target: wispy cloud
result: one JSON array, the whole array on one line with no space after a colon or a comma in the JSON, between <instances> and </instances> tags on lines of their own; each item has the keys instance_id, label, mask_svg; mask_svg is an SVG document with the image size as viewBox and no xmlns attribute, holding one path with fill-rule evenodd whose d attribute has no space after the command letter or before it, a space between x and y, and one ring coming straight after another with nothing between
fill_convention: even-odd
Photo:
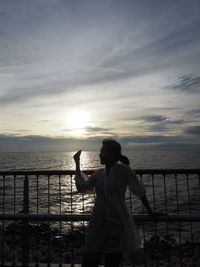
<instances>
[{"instance_id":1,"label":"wispy cloud","mask_svg":"<svg viewBox=\"0 0 200 267\"><path fill-rule=\"evenodd\" d=\"M96 133L94 132L101 133L105 133L109 132L113 130L112 128L97 127L93 127L89 126L85 128L86 131L92 133Z\"/></svg>"},{"instance_id":2,"label":"wispy cloud","mask_svg":"<svg viewBox=\"0 0 200 267\"><path fill-rule=\"evenodd\" d=\"M84 131L85 133L85 135L92 136L90 135L102 136L104 135L115 136L115 133L113 128L96 127L88 126L83 128L69 129L63 129L63 131L68 132L72 134L75 130L76 133L76 129L78 131Z\"/></svg>"},{"instance_id":3,"label":"wispy cloud","mask_svg":"<svg viewBox=\"0 0 200 267\"><path fill-rule=\"evenodd\" d=\"M199 12L200 2L183 0L179 3L171 1L122 1L118 0L102 1L85 0L85 1L40 0L20 1L0 1L0 120L5 129L14 129L13 133L20 133L20 129L26 129L35 134L30 140L36 141L37 137L51 129L54 135L58 136L72 134L71 130L66 128L66 114L74 110L88 110L92 116L92 122L85 129L85 137L111 135L115 136L132 133L137 134L162 135L186 134L194 121L198 122L199 110L198 112L200 80L199 69L200 38L199 31L200 25ZM1 130L2 135L10 132ZM59 120L56 130L52 129L56 124ZM76 144L71 138L67 141ZM143 140L146 144L147 137L138 141ZM179 93L180 98L173 97ZM87 139L91 145L92 139Z\"/></svg>"},{"instance_id":4,"label":"wispy cloud","mask_svg":"<svg viewBox=\"0 0 200 267\"><path fill-rule=\"evenodd\" d=\"M153 133L160 132L166 132L170 133L171 131L173 132L177 130L177 127L184 125L187 123L187 120L186 120L182 118L176 119L178 118L173 118L162 115L157 115L153 114L155 115L149 115L138 117L137 116L136 120L143 121L143 126L146 131L155 132Z\"/></svg>"},{"instance_id":5,"label":"wispy cloud","mask_svg":"<svg viewBox=\"0 0 200 267\"><path fill-rule=\"evenodd\" d=\"M153 123L157 123L165 125L170 124L175 125L182 124L183 124L187 121L184 119L175 119L168 116L169 117L162 115L145 115L147 116L142 116L135 119L146 121L144 122Z\"/></svg>"},{"instance_id":6,"label":"wispy cloud","mask_svg":"<svg viewBox=\"0 0 200 267\"><path fill-rule=\"evenodd\" d=\"M185 75L178 77L174 84L168 86L165 88L169 88L171 89L180 91L188 93L200 93L200 76L190 75Z\"/></svg>"},{"instance_id":7,"label":"wispy cloud","mask_svg":"<svg viewBox=\"0 0 200 267\"><path fill-rule=\"evenodd\" d=\"M185 129L185 133L193 135L200 135L200 126L199 125L197 126L188 127Z\"/></svg>"},{"instance_id":8,"label":"wispy cloud","mask_svg":"<svg viewBox=\"0 0 200 267\"><path fill-rule=\"evenodd\" d=\"M166 121L167 119L167 117L162 115L146 115L148 116L143 116L138 118L148 122L157 122Z\"/></svg>"},{"instance_id":9,"label":"wispy cloud","mask_svg":"<svg viewBox=\"0 0 200 267\"><path fill-rule=\"evenodd\" d=\"M192 109L187 111L187 114L190 115L194 115L199 117L200 113L200 108L195 108L197 109Z\"/></svg>"}]
</instances>

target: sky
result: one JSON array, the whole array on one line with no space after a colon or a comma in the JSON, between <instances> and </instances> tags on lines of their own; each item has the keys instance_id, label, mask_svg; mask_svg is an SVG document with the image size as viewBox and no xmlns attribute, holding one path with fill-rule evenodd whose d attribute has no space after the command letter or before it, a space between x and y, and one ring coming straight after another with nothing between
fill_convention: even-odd
<instances>
[{"instance_id":1,"label":"sky","mask_svg":"<svg viewBox=\"0 0 200 267\"><path fill-rule=\"evenodd\" d=\"M115 138L126 149L200 148L200 33L199 0L100 0L0 0L0 152L11 151L73 151L78 149L89 150L95 150L99 148L104 138Z\"/></svg>"}]
</instances>

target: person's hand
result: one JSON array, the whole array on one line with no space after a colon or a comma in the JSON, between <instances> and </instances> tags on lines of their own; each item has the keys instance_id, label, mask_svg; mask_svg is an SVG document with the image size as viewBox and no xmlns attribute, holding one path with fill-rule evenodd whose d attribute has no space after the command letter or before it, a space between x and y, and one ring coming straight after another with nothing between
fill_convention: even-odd
<instances>
[{"instance_id":1,"label":"person's hand","mask_svg":"<svg viewBox=\"0 0 200 267\"><path fill-rule=\"evenodd\" d=\"M75 153L73 157L75 162L75 163L79 163L80 161L81 150L79 150L76 154Z\"/></svg>"}]
</instances>

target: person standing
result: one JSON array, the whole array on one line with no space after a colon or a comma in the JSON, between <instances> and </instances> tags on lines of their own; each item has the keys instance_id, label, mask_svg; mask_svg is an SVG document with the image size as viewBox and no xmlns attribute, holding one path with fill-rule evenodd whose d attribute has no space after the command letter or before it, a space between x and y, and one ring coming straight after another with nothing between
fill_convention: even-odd
<instances>
[{"instance_id":1,"label":"person standing","mask_svg":"<svg viewBox=\"0 0 200 267\"><path fill-rule=\"evenodd\" d=\"M116 267L120 266L122 255L124 253L134 254L140 246L140 239L133 219L126 206L125 199L125 194L127 186L128 186L132 193L136 195L142 202L148 213L152 216L156 215L151 209L148 201L146 197L146 191L142 182L136 176L134 171L129 166L130 163L128 158L121 154L121 145L116 140L110 139L105 139L102 141L102 145L99 156L101 164L106 166L104 168L98 169L86 179L80 169L80 160L81 150L74 155L74 160L76 165L75 182L78 192L86 192L95 189L96 197L88 228L82 261L82 267L97 267L101 258L102 254L105 254L105 267Z\"/></svg>"}]
</instances>

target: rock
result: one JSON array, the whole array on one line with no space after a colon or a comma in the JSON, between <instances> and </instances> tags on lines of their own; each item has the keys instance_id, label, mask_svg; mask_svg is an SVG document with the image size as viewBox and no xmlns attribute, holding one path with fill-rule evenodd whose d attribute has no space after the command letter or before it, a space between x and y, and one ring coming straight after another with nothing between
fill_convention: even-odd
<instances>
[{"instance_id":1,"label":"rock","mask_svg":"<svg viewBox=\"0 0 200 267\"><path fill-rule=\"evenodd\" d=\"M194 249L194 256L195 258L199 258L200 260L200 245L196 245L196 247Z\"/></svg>"},{"instance_id":2,"label":"rock","mask_svg":"<svg viewBox=\"0 0 200 267\"><path fill-rule=\"evenodd\" d=\"M151 243L158 243L160 239L160 237L161 236L155 235L151 237L149 241Z\"/></svg>"},{"instance_id":3,"label":"rock","mask_svg":"<svg viewBox=\"0 0 200 267\"><path fill-rule=\"evenodd\" d=\"M48 262L48 257L45 255L39 257L39 262L44 263Z\"/></svg>"},{"instance_id":4,"label":"rock","mask_svg":"<svg viewBox=\"0 0 200 267\"><path fill-rule=\"evenodd\" d=\"M159 266L166 267L170 267L169 263L168 263L164 260L160 260L159 262Z\"/></svg>"},{"instance_id":5,"label":"rock","mask_svg":"<svg viewBox=\"0 0 200 267\"><path fill-rule=\"evenodd\" d=\"M163 259L163 254L161 253L157 253L155 256L155 258L159 261Z\"/></svg>"},{"instance_id":6,"label":"rock","mask_svg":"<svg viewBox=\"0 0 200 267\"><path fill-rule=\"evenodd\" d=\"M80 249L74 248L73 249L73 256L76 258L80 256Z\"/></svg>"},{"instance_id":7,"label":"rock","mask_svg":"<svg viewBox=\"0 0 200 267\"><path fill-rule=\"evenodd\" d=\"M72 263L72 256L74 262L80 263L81 259L82 251L85 241L85 228L74 228L61 234L59 229L53 229L46 223L41 224L28 224L28 230L30 259L33 263L39 260L39 262L52 262L56 263L60 262L60 255L63 263ZM180 262L179 258L180 254L180 244L169 235L162 237L154 234L149 240L145 240L144 245L144 250L137 251L136 265L141 264L145 261L148 267L153 266L176 267L180 266ZM23 232L24 223L13 223L4 228L4 234L2 229L0 229L0 236L4 238L4 250L5 258L10 261L13 261L14 253L13 249L16 248L15 252L16 258L20 261L22 253ZM185 243L181 245L184 267L189 266L193 263L191 258L194 256L196 266L200 266L200 242L193 243L187 240ZM2 252L3 246L0 246L0 253Z\"/></svg>"},{"instance_id":8,"label":"rock","mask_svg":"<svg viewBox=\"0 0 200 267\"><path fill-rule=\"evenodd\" d=\"M62 254L63 257L66 262L70 262L72 258L72 253L70 251L66 251L66 252Z\"/></svg>"},{"instance_id":9,"label":"rock","mask_svg":"<svg viewBox=\"0 0 200 267\"><path fill-rule=\"evenodd\" d=\"M180 261L178 257L174 256L171 258L171 262L172 266L177 266L178 267L180 265Z\"/></svg>"},{"instance_id":10,"label":"rock","mask_svg":"<svg viewBox=\"0 0 200 267\"><path fill-rule=\"evenodd\" d=\"M40 249L41 254L43 255L47 255L48 253L48 246L46 245Z\"/></svg>"},{"instance_id":11,"label":"rock","mask_svg":"<svg viewBox=\"0 0 200 267\"><path fill-rule=\"evenodd\" d=\"M4 248L1 248L4 250L4 254L5 256L10 254L11 251L9 245L6 243L4 243Z\"/></svg>"},{"instance_id":12,"label":"rock","mask_svg":"<svg viewBox=\"0 0 200 267\"><path fill-rule=\"evenodd\" d=\"M141 265L139 264L143 264L145 260L145 256L144 251L141 247L139 250L138 248L136 252L133 256L134 260L135 263Z\"/></svg>"},{"instance_id":13,"label":"rock","mask_svg":"<svg viewBox=\"0 0 200 267\"><path fill-rule=\"evenodd\" d=\"M187 267L193 266L193 262L192 258L183 258L182 262L183 264L183 266L189 266Z\"/></svg>"}]
</instances>

